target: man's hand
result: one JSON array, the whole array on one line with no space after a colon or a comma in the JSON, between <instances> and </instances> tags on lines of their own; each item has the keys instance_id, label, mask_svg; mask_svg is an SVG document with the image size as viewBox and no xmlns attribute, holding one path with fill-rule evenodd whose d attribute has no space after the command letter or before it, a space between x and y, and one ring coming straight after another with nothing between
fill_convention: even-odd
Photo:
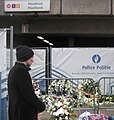
<instances>
[{"instance_id":1,"label":"man's hand","mask_svg":"<svg viewBox=\"0 0 114 120\"><path fill-rule=\"evenodd\" d=\"M38 113L38 120L41 120L41 117L42 113Z\"/></svg>"}]
</instances>

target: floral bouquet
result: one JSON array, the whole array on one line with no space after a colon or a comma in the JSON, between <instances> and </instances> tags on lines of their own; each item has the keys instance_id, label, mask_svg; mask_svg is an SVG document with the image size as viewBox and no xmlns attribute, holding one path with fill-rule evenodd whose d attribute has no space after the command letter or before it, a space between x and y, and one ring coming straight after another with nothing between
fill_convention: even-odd
<instances>
[{"instance_id":1,"label":"floral bouquet","mask_svg":"<svg viewBox=\"0 0 114 120\"><path fill-rule=\"evenodd\" d=\"M76 101L72 96L72 85L70 81L68 80L63 80L59 79L61 80L57 80L51 81L53 82L49 85L48 90L48 94L50 95L44 95L43 94L42 99L46 104L47 105L46 110L48 112L55 118L53 119L62 120L68 120L70 115L71 115L73 111L73 107L75 106Z\"/></svg>"},{"instance_id":2,"label":"floral bouquet","mask_svg":"<svg viewBox=\"0 0 114 120\"><path fill-rule=\"evenodd\" d=\"M42 99L45 103L46 101L47 108L46 106L46 111L50 113L50 114L54 116L55 119L60 120L68 120L70 115L71 115L73 111L73 107L75 102L75 99L70 97L66 97L62 95L63 96L56 97L58 96L55 96L51 95L53 96L45 95L47 96L43 96Z\"/></svg>"},{"instance_id":3,"label":"floral bouquet","mask_svg":"<svg viewBox=\"0 0 114 120\"><path fill-rule=\"evenodd\" d=\"M95 94L93 95L97 96L101 94L101 91L99 87L99 83L94 81L93 79L88 79L90 80L84 80L78 87L86 93L86 97L91 97L91 95Z\"/></svg>"},{"instance_id":4,"label":"floral bouquet","mask_svg":"<svg viewBox=\"0 0 114 120\"><path fill-rule=\"evenodd\" d=\"M37 96L38 97L42 96L41 95L40 87L38 83L39 82L37 82L34 80L32 80L33 89L34 89L35 93Z\"/></svg>"},{"instance_id":5,"label":"floral bouquet","mask_svg":"<svg viewBox=\"0 0 114 120\"><path fill-rule=\"evenodd\" d=\"M54 94L58 96L61 95L71 95L72 93L72 85L70 81L69 80L65 80L59 79L61 80L55 80L49 85L48 90L49 95L50 94Z\"/></svg>"},{"instance_id":6,"label":"floral bouquet","mask_svg":"<svg viewBox=\"0 0 114 120\"><path fill-rule=\"evenodd\" d=\"M89 80L85 80L80 84L78 85L76 89L78 94L78 100L80 104L81 105L86 104L91 106L92 105L98 105L98 99L100 98L101 90L99 85L98 82L93 81L95 80L90 79Z\"/></svg>"}]
</instances>

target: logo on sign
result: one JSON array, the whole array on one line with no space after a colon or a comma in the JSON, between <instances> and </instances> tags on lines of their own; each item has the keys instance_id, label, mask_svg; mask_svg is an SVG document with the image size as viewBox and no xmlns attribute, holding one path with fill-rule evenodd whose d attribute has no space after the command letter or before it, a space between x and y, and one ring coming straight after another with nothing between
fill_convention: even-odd
<instances>
[{"instance_id":1,"label":"logo on sign","mask_svg":"<svg viewBox=\"0 0 114 120\"><path fill-rule=\"evenodd\" d=\"M9 4L7 4L7 8L11 8L11 5Z\"/></svg>"},{"instance_id":2,"label":"logo on sign","mask_svg":"<svg viewBox=\"0 0 114 120\"><path fill-rule=\"evenodd\" d=\"M7 4L7 8L20 8L20 4Z\"/></svg>"},{"instance_id":3,"label":"logo on sign","mask_svg":"<svg viewBox=\"0 0 114 120\"><path fill-rule=\"evenodd\" d=\"M101 57L97 54L95 54L94 56L93 54L92 61L95 63L99 63L101 61Z\"/></svg>"}]
</instances>

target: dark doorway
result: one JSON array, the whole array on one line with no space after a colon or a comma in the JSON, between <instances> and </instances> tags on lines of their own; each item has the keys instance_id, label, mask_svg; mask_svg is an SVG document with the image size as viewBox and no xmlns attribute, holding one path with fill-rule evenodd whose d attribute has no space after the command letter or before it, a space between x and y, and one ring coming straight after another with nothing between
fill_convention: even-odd
<instances>
[{"instance_id":1,"label":"dark doorway","mask_svg":"<svg viewBox=\"0 0 114 120\"><path fill-rule=\"evenodd\" d=\"M43 35L38 35L41 36L45 39L54 44L54 46L52 47L114 47L114 38L113 36L109 37L111 36L99 36L95 35L91 36L87 35L86 36L82 35L62 35L58 34L60 35L52 34L45 35L41 34ZM19 45L27 45L31 47L45 47L50 46L46 43L45 43L41 40L37 38L37 34L15 34L14 37L14 48ZM69 42L71 39L72 36L73 43L72 46L69 45ZM7 45L9 48L9 41L8 39Z\"/></svg>"}]
</instances>

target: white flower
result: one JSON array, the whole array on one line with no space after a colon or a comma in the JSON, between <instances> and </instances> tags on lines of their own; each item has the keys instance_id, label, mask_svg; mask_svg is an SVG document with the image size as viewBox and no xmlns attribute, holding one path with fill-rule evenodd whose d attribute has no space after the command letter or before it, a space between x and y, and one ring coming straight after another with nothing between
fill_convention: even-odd
<instances>
[{"instance_id":1,"label":"white flower","mask_svg":"<svg viewBox=\"0 0 114 120\"><path fill-rule=\"evenodd\" d=\"M61 106L61 108L57 110L54 114L55 116L59 116L61 114L65 115L64 114L64 110Z\"/></svg>"},{"instance_id":2,"label":"white flower","mask_svg":"<svg viewBox=\"0 0 114 120\"><path fill-rule=\"evenodd\" d=\"M58 101L59 102L55 103L55 106L59 107L63 105L62 102Z\"/></svg>"}]
</instances>

